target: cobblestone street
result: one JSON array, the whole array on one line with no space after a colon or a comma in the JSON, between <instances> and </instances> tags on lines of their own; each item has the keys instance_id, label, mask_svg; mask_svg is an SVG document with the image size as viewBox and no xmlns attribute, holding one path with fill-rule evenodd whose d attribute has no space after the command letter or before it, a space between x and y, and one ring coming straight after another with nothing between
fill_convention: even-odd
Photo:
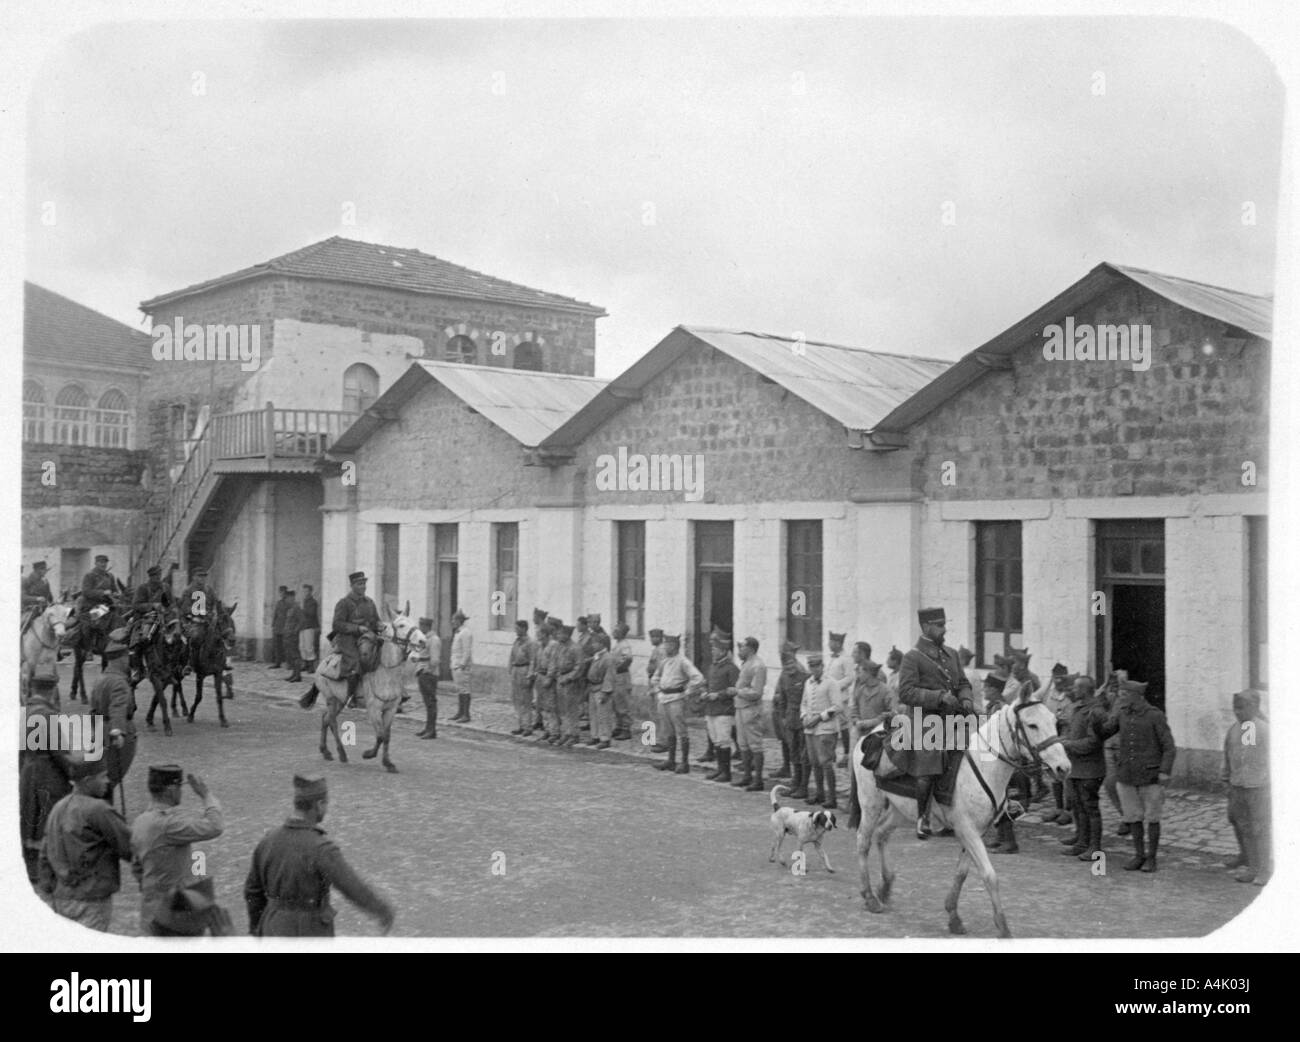
<instances>
[{"instance_id":1,"label":"cobblestone street","mask_svg":"<svg viewBox=\"0 0 1300 1042\"><path fill-rule=\"evenodd\" d=\"M901 833L892 845L899 880L890 912L876 917L861 909L851 833L842 828L825 843L836 873L828 876L810 850L808 874L801 879L769 862L768 797L704 782L702 769L682 778L648 770L646 752L559 751L492 734L509 728L507 705L476 696L471 726L441 723L438 741L415 740L421 714L403 714L395 725L392 753L401 773L392 776L359 755L371 737L363 713L350 710L343 719L356 723L356 748L349 764L324 763L317 751L319 711L303 712L293 701L305 688L259 666L239 662L229 730L220 729L208 695L194 724L177 720L172 739L144 728L144 692L139 693L140 749L128 781L128 818L145 808L147 764L174 761L206 778L227 811L226 834L202 847L219 892L242 933L246 926L241 890L252 849L261 836L290 813L290 779L295 770L321 770L331 783L331 811L325 825L355 867L397 904L396 936L708 936L947 937L942 903L955 867L956 845L945 838L922 844ZM1206 935L1233 917L1262 891L1235 883L1210 852L1222 839L1212 820L1222 800L1179 798L1179 838L1167 844L1157 876L1120 871L1127 842L1109 836L1110 870L1103 877L1058 856L1060 827L1030 824L1021 828L1021 855L995 858L1014 936L1079 938ZM987 896L973 877L963 893L962 912L972 936L994 935ZM114 932L135 933L138 907L135 884L124 870L124 887L114 906ZM339 935L377 935L377 927L337 897ZM450 716L455 701L443 698L439 709Z\"/></svg>"}]
</instances>

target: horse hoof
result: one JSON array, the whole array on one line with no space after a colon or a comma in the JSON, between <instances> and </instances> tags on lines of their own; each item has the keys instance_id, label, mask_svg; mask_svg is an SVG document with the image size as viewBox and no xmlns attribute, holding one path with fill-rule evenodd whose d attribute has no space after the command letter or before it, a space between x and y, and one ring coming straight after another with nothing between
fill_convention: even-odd
<instances>
[{"instance_id":1,"label":"horse hoof","mask_svg":"<svg viewBox=\"0 0 1300 1042\"><path fill-rule=\"evenodd\" d=\"M960 918L953 916L949 921L949 928L951 934L958 935L966 935L967 932Z\"/></svg>"},{"instance_id":2,"label":"horse hoof","mask_svg":"<svg viewBox=\"0 0 1300 1042\"><path fill-rule=\"evenodd\" d=\"M377 755L377 750L373 749L368 749L363 751L362 756L365 759L374 759Z\"/></svg>"},{"instance_id":3,"label":"horse hoof","mask_svg":"<svg viewBox=\"0 0 1300 1042\"><path fill-rule=\"evenodd\" d=\"M873 896L864 899L864 904L867 910L874 914L880 914L884 912L884 907L878 899Z\"/></svg>"},{"instance_id":4,"label":"horse hoof","mask_svg":"<svg viewBox=\"0 0 1300 1042\"><path fill-rule=\"evenodd\" d=\"M399 773L399 772L395 765L391 762L387 762L383 765L388 773Z\"/></svg>"},{"instance_id":5,"label":"horse hoof","mask_svg":"<svg viewBox=\"0 0 1300 1042\"><path fill-rule=\"evenodd\" d=\"M334 758L331 752L326 747L321 747L319 751L320 751L326 761L332 761Z\"/></svg>"}]
</instances>

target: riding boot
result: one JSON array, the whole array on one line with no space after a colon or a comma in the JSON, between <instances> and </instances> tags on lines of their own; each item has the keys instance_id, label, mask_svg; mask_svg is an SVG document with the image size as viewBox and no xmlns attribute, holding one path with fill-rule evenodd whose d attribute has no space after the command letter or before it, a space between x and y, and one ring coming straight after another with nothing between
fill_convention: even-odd
<instances>
[{"instance_id":1,"label":"riding boot","mask_svg":"<svg viewBox=\"0 0 1300 1042\"><path fill-rule=\"evenodd\" d=\"M1117 830L1117 835L1122 837L1130 835L1131 827L1128 822L1121 822Z\"/></svg>"},{"instance_id":2,"label":"riding boot","mask_svg":"<svg viewBox=\"0 0 1300 1042\"><path fill-rule=\"evenodd\" d=\"M742 751L741 767L743 774L730 783L734 786L743 788L752 782L753 760L752 752L749 750Z\"/></svg>"},{"instance_id":3,"label":"riding boot","mask_svg":"<svg viewBox=\"0 0 1300 1042\"><path fill-rule=\"evenodd\" d=\"M996 844L991 848L1002 854L1016 854L1019 850L1013 821L1004 814L999 820L997 827L998 838Z\"/></svg>"},{"instance_id":4,"label":"riding boot","mask_svg":"<svg viewBox=\"0 0 1300 1042\"><path fill-rule=\"evenodd\" d=\"M787 797L792 800L807 798L807 786L808 774L807 763L796 763L793 768L793 786Z\"/></svg>"},{"instance_id":5,"label":"riding boot","mask_svg":"<svg viewBox=\"0 0 1300 1042\"><path fill-rule=\"evenodd\" d=\"M723 760L722 751L719 749L715 768L705 776L705 781L715 781L719 779L723 771ZM731 759L728 750L727 760Z\"/></svg>"},{"instance_id":6,"label":"riding boot","mask_svg":"<svg viewBox=\"0 0 1300 1042\"><path fill-rule=\"evenodd\" d=\"M719 764L718 770L714 774L712 780L723 783L730 783L732 780L732 773L731 769L732 759L732 753L730 749L719 749L717 753Z\"/></svg>"},{"instance_id":7,"label":"riding boot","mask_svg":"<svg viewBox=\"0 0 1300 1042\"><path fill-rule=\"evenodd\" d=\"M426 694L422 694L422 699L426 712L426 722L424 728L415 736L422 739L436 738L436 711L434 698Z\"/></svg>"},{"instance_id":8,"label":"riding boot","mask_svg":"<svg viewBox=\"0 0 1300 1042\"><path fill-rule=\"evenodd\" d=\"M1123 869L1131 871L1140 869L1146 860L1146 855L1143 822L1131 823L1131 833L1134 845L1135 856L1124 864Z\"/></svg>"},{"instance_id":9,"label":"riding boot","mask_svg":"<svg viewBox=\"0 0 1300 1042\"><path fill-rule=\"evenodd\" d=\"M932 833L929 820L929 802L934 781L934 777L916 777L918 816L916 826L916 834L918 839L927 840Z\"/></svg>"},{"instance_id":10,"label":"riding boot","mask_svg":"<svg viewBox=\"0 0 1300 1042\"><path fill-rule=\"evenodd\" d=\"M1157 871L1157 854L1161 831L1161 824L1157 822L1147 823L1148 849L1146 857L1141 867L1141 871L1147 873L1153 873Z\"/></svg>"},{"instance_id":11,"label":"riding boot","mask_svg":"<svg viewBox=\"0 0 1300 1042\"><path fill-rule=\"evenodd\" d=\"M469 712L471 697L468 692L461 692L458 696L459 712L458 717L460 722L467 723L471 720Z\"/></svg>"},{"instance_id":12,"label":"riding boot","mask_svg":"<svg viewBox=\"0 0 1300 1042\"><path fill-rule=\"evenodd\" d=\"M660 763L654 765L656 770L663 771L675 771L676 767L676 745L675 741L671 741L666 748L667 756L666 760Z\"/></svg>"},{"instance_id":13,"label":"riding boot","mask_svg":"<svg viewBox=\"0 0 1300 1042\"><path fill-rule=\"evenodd\" d=\"M745 792L762 792L764 788L763 774L764 754L760 751L754 751L752 756L754 779L749 785L745 787Z\"/></svg>"},{"instance_id":14,"label":"riding boot","mask_svg":"<svg viewBox=\"0 0 1300 1042\"><path fill-rule=\"evenodd\" d=\"M782 750L782 766L770 776L774 779L788 779L792 777L789 744L787 740L782 740L781 744Z\"/></svg>"},{"instance_id":15,"label":"riding boot","mask_svg":"<svg viewBox=\"0 0 1300 1042\"><path fill-rule=\"evenodd\" d=\"M687 774L690 772L689 759L689 739L684 737L680 739L681 749L681 762L674 771L678 774Z\"/></svg>"},{"instance_id":16,"label":"riding boot","mask_svg":"<svg viewBox=\"0 0 1300 1042\"><path fill-rule=\"evenodd\" d=\"M824 779L824 772L821 764L810 764L811 777L815 782L815 791L805 797L805 803L809 805L820 804L825 800Z\"/></svg>"},{"instance_id":17,"label":"riding boot","mask_svg":"<svg viewBox=\"0 0 1300 1042\"><path fill-rule=\"evenodd\" d=\"M711 763L715 762L716 754L716 748L711 738L709 738L707 747L705 753L697 759L696 763Z\"/></svg>"},{"instance_id":18,"label":"riding boot","mask_svg":"<svg viewBox=\"0 0 1300 1042\"><path fill-rule=\"evenodd\" d=\"M355 699L358 692L361 678L360 673L348 676L347 683L347 699L344 705L345 709L349 708L354 705Z\"/></svg>"},{"instance_id":19,"label":"riding boot","mask_svg":"<svg viewBox=\"0 0 1300 1042\"><path fill-rule=\"evenodd\" d=\"M1094 855L1102 850L1102 828L1100 807L1095 812L1087 813L1081 810L1078 812L1081 819L1088 826L1088 842L1087 847L1079 856L1079 860L1092 862Z\"/></svg>"},{"instance_id":20,"label":"riding boot","mask_svg":"<svg viewBox=\"0 0 1300 1042\"><path fill-rule=\"evenodd\" d=\"M824 809L831 810L838 809L836 797L836 780L835 769L833 765L828 763L824 766L826 798L822 805ZM757 788L761 789L761 785Z\"/></svg>"},{"instance_id":21,"label":"riding boot","mask_svg":"<svg viewBox=\"0 0 1300 1042\"><path fill-rule=\"evenodd\" d=\"M1081 813L1077 816L1076 843L1060 853L1064 856L1072 856L1085 859L1083 855L1092 848L1091 831L1091 825L1087 815Z\"/></svg>"}]
</instances>

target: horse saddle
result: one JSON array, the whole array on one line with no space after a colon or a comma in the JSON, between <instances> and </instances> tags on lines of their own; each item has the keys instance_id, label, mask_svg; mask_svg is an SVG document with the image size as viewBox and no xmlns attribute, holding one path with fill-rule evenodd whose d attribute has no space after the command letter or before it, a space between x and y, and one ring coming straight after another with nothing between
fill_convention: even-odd
<instances>
[{"instance_id":1,"label":"horse saddle","mask_svg":"<svg viewBox=\"0 0 1300 1042\"><path fill-rule=\"evenodd\" d=\"M884 791L907 798L916 798L917 793L915 776L906 772L890 755L887 748L889 735L882 727L866 735L861 744L861 764L872 771L876 785ZM951 806L956 777L962 758L960 754L950 754L945 757L945 770L935 781L932 791L934 801L945 806Z\"/></svg>"},{"instance_id":2,"label":"horse saddle","mask_svg":"<svg viewBox=\"0 0 1300 1042\"><path fill-rule=\"evenodd\" d=\"M327 679L337 680L341 679L343 664L343 656L337 652L331 652L323 661L319 669L320 675Z\"/></svg>"}]
</instances>

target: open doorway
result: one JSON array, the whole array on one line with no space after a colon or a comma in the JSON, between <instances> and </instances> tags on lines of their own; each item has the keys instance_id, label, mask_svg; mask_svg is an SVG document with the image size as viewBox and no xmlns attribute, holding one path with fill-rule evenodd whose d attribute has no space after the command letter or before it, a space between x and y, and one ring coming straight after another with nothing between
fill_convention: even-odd
<instances>
[{"instance_id":1,"label":"open doorway","mask_svg":"<svg viewBox=\"0 0 1300 1042\"><path fill-rule=\"evenodd\" d=\"M1163 521L1099 521L1097 546L1098 588L1105 596L1106 615L1097 616L1098 677L1103 681L1109 670L1125 670L1132 680L1148 682L1147 699L1158 708L1165 709L1165 609Z\"/></svg>"},{"instance_id":2,"label":"open doorway","mask_svg":"<svg viewBox=\"0 0 1300 1042\"><path fill-rule=\"evenodd\" d=\"M706 669L710 658L708 635L716 628L734 636L733 615L734 571L733 523L729 521L695 521L695 602L693 644L690 655L701 670Z\"/></svg>"},{"instance_id":3,"label":"open doorway","mask_svg":"<svg viewBox=\"0 0 1300 1042\"><path fill-rule=\"evenodd\" d=\"M435 629L441 641L440 679L451 680L450 661L452 634L452 616L459 606L458 583L458 524L433 524L431 536L432 548L430 569L431 601L434 609Z\"/></svg>"}]
</instances>

